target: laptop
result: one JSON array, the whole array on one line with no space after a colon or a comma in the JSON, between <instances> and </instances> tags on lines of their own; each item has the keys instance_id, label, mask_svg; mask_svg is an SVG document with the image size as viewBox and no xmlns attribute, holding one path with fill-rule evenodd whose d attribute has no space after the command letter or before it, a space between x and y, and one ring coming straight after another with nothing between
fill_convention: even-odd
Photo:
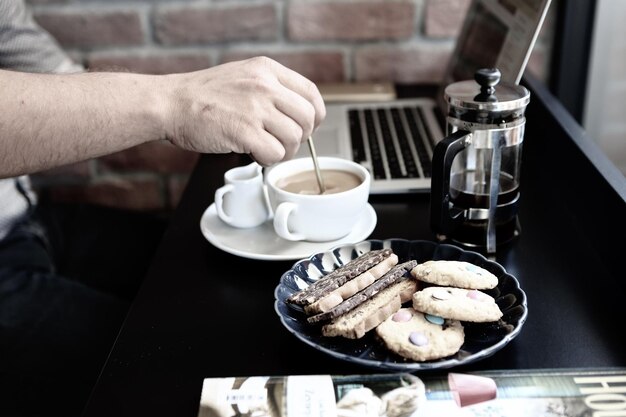
<instances>
[{"instance_id":1,"label":"laptop","mask_svg":"<svg viewBox=\"0 0 626 417\"><path fill-rule=\"evenodd\" d=\"M446 86L457 81L472 79L477 69L495 67L501 71L501 82L519 83L538 34L550 4L551 0L473 0L469 8L452 56L436 97L419 97L408 99L394 99L383 85L373 84L371 101L354 99L358 95L346 96L351 102L336 102L337 96L333 96L333 101L326 104L327 116L314 135L315 152L320 156L336 156L354 160L365 166L372 173L371 194L388 194L430 192L431 164L433 150L437 142L444 138L446 129L442 116L447 112L443 92ZM297 156L308 156L308 147L302 146ZM373 98L378 92L379 101Z\"/></svg>"}]
</instances>

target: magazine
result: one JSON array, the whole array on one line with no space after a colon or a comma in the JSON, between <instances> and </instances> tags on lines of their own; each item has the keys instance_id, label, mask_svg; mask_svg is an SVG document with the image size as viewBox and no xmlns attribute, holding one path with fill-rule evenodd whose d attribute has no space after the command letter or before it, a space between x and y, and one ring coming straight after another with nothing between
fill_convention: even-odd
<instances>
[{"instance_id":1,"label":"magazine","mask_svg":"<svg viewBox=\"0 0 626 417\"><path fill-rule=\"evenodd\" d=\"M626 368L589 368L530 370L506 370L463 373L450 372L446 375L422 376L406 373L359 375L307 375L206 378L203 384L198 417L420 417L449 416L453 417L492 416L601 417L626 416Z\"/></svg>"}]
</instances>

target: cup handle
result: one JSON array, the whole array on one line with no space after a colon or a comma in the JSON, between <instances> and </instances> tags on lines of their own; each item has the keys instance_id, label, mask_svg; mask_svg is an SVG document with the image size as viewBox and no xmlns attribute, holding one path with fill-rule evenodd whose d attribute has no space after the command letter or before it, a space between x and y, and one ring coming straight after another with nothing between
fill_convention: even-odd
<instances>
[{"instance_id":1,"label":"cup handle","mask_svg":"<svg viewBox=\"0 0 626 417\"><path fill-rule=\"evenodd\" d=\"M294 203L290 202L282 202L277 208L274 214L274 218L273 223L274 229L278 236L285 239L292 241L298 241L305 240L305 236L301 234L290 232L288 226L288 221L289 217L293 211L297 209L298 206Z\"/></svg>"},{"instance_id":2,"label":"cup handle","mask_svg":"<svg viewBox=\"0 0 626 417\"><path fill-rule=\"evenodd\" d=\"M233 190L234 186L231 184L227 184L216 190L215 195L215 204L217 213L219 218L231 226L233 222L233 218L226 213L223 209L223 199L225 194Z\"/></svg>"}]
</instances>

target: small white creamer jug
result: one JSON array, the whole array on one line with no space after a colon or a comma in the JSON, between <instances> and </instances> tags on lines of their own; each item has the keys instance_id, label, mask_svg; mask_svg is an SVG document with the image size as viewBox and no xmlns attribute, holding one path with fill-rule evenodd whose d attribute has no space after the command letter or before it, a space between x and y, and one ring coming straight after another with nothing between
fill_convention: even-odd
<instances>
[{"instance_id":1,"label":"small white creamer jug","mask_svg":"<svg viewBox=\"0 0 626 417\"><path fill-rule=\"evenodd\" d=\"M270 218L270 213L265 190L262 168L258 163L254 162L245 166L236 167L229 170L224 174L224 185L215 191L215 204L218 217L228 225L239 228L250 228L259 226Z\"/></svg>"}]
</instances>

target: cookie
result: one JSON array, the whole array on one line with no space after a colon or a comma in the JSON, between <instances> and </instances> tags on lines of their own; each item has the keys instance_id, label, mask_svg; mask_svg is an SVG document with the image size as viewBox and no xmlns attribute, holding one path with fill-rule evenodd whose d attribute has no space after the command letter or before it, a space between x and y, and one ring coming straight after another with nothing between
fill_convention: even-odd
<instances>
[{"instance_id":1,"label":"cookie","mask_svg":"<svg viewBox=\"0 0 626 417\"><path fill-rule=\"evenodd\" d=\"M364 272L381 262L393 254L390 248L386 248L367 252L354 259L317 280L307 287L293 294L285 300L286 303L304 306L309 305L315 302Z\"/></svg>"},{"instance_id":2,"label":"cookie","mask_svg":"<svg viewBox=\"0 0 626 417\"><path fill-rule=\"evenodd\" d=\"M411 270L411 274L418 280L442 286L447 286L474 289L491 289L496 287L498 283L498 278L493 274L485 269L468 262L463 261L431 260L420 264Z\"/></svg>"},{"instance_id":3,"label":"cookie","mask_svg":"<svg viewBox=\"0 0 626 417\"><path fill-rule=\"evenodd\" d=\"M400 279L412 269L416 265L416 261L411 260L395 266L383 276L365 288L329 310L325 312L308 317L307 320L310 324L331 320L355 308L375 295L382 290Z\"/></svg>"},{"instance_id":4,"label":"cookie","mask_svg":"<svg viewBox=\"0 0 626 417\"><path fill-rule=\"evenodd\" d=\"M328 311L348 298L371 284L376 280L380 278L399 262L396 254L391 254L390 256L366 271L345 283L341 286L311 304L304 306L304 310L306 314L310 315Z\"/></svg>"},{"instance_id":5,"label":"cookie","mask_svg":"<svg viewBox=\"0 0 626 417\"><path fill-rule=\"evenodd\" d=\"M346 338L355 339L363 337L364 335L401 308L403 303L412 300L412 296L417 289L417 281L412 278L407 276L387 287L371 298L352 310L338 317L328 324L322 326L322 334L325 336L341 336Z\"/></svg>"},{"instance_id":6,"label":"cookie","mask_svg":"<svg viewBox=\"0 0 626 417\"><path fill-rule=\"evenodd\" d=\"M385 344L386 348L404 358L415 361L424 361L444 358L458 352L464 342L464 328L459 320L444 320L438 317L427 316L411 307L401 309L381 323L375 330L376 333Z\"/></svg>"},{"instance_id":7,"label":"cookie","mask_svg":"<svg viewBox=\"0 0 626 417\"><path fill-rule=\"evenodd\" d=\"M503 315L493 297L481 291L450 287L431 286L418 291L413 294L413 308L419 311L449 319L471 322L490 322L499 320Z\"/></svg>"}]
</instances>

